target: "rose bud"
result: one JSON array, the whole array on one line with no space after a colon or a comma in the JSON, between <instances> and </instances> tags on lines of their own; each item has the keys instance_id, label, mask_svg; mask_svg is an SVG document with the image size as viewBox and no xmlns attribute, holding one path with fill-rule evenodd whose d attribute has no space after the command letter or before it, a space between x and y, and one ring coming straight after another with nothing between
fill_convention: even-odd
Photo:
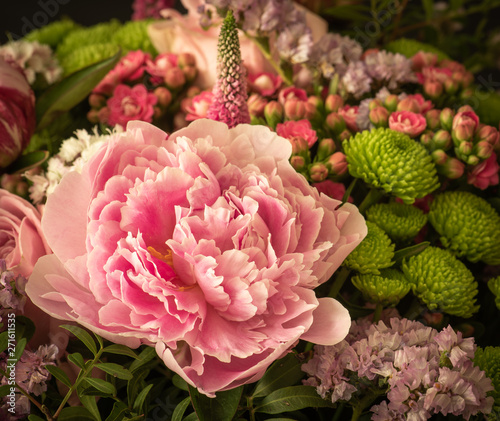
<instances>
[{"instance_id":1,"label":"rose bud","mask_svg":"<svg viewBox=\"0 0 500 421\"><path fill-rule=\"evenodd\" d=\"M327 113L336 112L337 112L339 108L341 108L344 104L342 97L338 95L329 94L325 100L325 108Z\"/></svg>"},{"instance_id":2,"label":"rose bud","mask_svg":"<svg viewBox=\"0 0 500 421\"><path fill-rule=\"evenodd\" d=\"M34 131L36 125L35 112L35 96L21 69L15 64L10 64L0 57L0 168L6 167L14 161L27 146Z\"/></svg>"},{"instance_id":3,"label":"rose bud","mask_svg":"<svg viewBox=\"0 0 500 421\"><path fill-rule=\"evenodd\" d=\"M369 118L372 124L376 127L388 127L388 125L389 111L385 108L386 107L380 106L370 110L369 114Z\"/></svg>"}]
</instances>

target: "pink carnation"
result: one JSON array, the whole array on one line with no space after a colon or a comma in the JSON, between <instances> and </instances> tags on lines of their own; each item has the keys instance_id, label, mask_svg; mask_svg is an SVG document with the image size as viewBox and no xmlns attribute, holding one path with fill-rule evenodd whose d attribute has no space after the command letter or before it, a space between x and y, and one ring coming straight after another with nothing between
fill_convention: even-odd
<instances>
[{"instance_id":1,"label":"pink carnation","mask_svg":"<svg viewBox=\"0 0 500 421\"><path fill-rule=\"evenodd\" d=\"M67 173L47 200L42 226L54 253L38 260L27 287L27 294L37 305L56 318L75 321L112 341L134 347L144 344L153 345L167 366L206 395L256 381L273 361L281 357L300 339L325 344L335 344L344 338L351 326L348 311L332 298L316 298L313 288L327 281L349 253L361 242L367 231L365 221L355 206L347 204L337 209L340 202L318 193L290 165L291 144L263 126L240 125L230 130L224 123L204 119L196 121L169 136L155 126L136 121L129 123L125 133L111 137L84 166L81 173Z\"/></svg>"},{"instance_id":2,"label":"pink carnation","mask_svg":"<svg viewBox=\"0 0 500 421\"><path fill-rule=\"evenodd\" d=\"M489 186L497 185L499 182L499 172L500 168L497 161L497 157L495 153L493 153L489 158L474 166L468 173L467 178L467 182L484 191Z\"/></svg>"},{"instance_id":3,"label":"pink carnation","mask_svg":"<svg viewBox=\"0 0 500 421\"><path fill-rule=\"evenodd\" d=\"M297 138L300 138L306 140L310 148L317 140L317 136L316 132L312 127L310 121L303 119L304 120L292 121L286 121L286 122L277 124L276 130L277 134L287 139L292 141Z\"/></svg>"},{"instance_id":4,"label":"pink carnation","mask_svg":"<svg viewBox=\"0 0 500 421\"><path fill-rule=\"evenodd\" d=\"M389 123L389 128L396 131L404 133L408 135L413 138L421 134L425 129L427 125L425 117L423 115L414 113L410 111L396 111L391 114L388 121Z\"/></svg>"},{"instance_id":5,"label":"pink carnation","mask_svg":"<svg viewBox=\"0 0 500 421\"><path fill-rule=\"evenodd\" d=\"M186 121L193 121L199 119L206 118L208 110L212 104L214 95L212 91L203 91L192 98L187 98L183 104L183 109L186 113Z\"/></svg>"},{"instance_id":6,"label":"pink carnation","mask_svg":"<svg viewBox=\"0 0 500 421\"><path fill-rule=\"evenodd\" d=\"M148 122L152 121L154 110L153 106L157 103L157 98L153 93L149 93L144 85L139 84L132 87L125 85L118 85L114 91L113 96L107 102L109 113L108 121L109 125L113 126L117 124L124 126L130 121L135 120L140 120Z\"/></svg>"}]
</instances>

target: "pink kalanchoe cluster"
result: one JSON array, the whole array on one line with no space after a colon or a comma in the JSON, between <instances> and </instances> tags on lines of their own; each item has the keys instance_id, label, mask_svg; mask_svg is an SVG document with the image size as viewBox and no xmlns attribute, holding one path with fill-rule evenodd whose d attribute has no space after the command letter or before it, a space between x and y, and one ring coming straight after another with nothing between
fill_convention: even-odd
<instances>
[{"instance_id":1,"label":"pink kalanchoe cluster","mask_svg":"<svg viewBox=\"0 0 500 421\"><path fill-rule=\"evenodd\" d=\"M175 0L134 0L132 7L133 9L132 20L140 20L148 18L160 18L161 16L160 11L164 9L171 8L174 6Z\"/></svg>"},{"instance_id":2,"label":"pink kalanchoe cluster","mask_svg":"<svg viewBox=\"0 0 500 421\"><path fill-rule=\"evenodd\" d=\"M304 120L292 121L287 121L283 123L278 124L276 128L277 134L289 140L292 144L292 145L300 139L305 140L310 149L316 142L318 138L316 131L312 127L310 121L303 119Z\"/></svg>"},{"instance_id":3,"label":"pink kalanchoe cluster","mask_svg":"<svg viewBox=\"0 0 500 421\"><path fill-rule=\"evenodd\" d=\"M425 420L436 414L451 414L469 419L473 415L492 412L493 398L486 395L493 389L491 381L473 362L475 347L473 338L464 338L449 326L439 332L418 322L405 319L391 318L389 326L382 322L369 325L360 321L353 322L350 333L345 340L333 346L316 346L313 358L301 367L310 377L304 383L315 387L322 397L333 402L350 401L355 405L368 395L386 394L388 399L370 408L373 414L371 419L375 421L392 420ZM365 401L365 408L371 403Z\"/></svg>"},{"instance_id":4,"label":"pink kalanchoe cluster","mask_svg":"<svg viewBox=\"0 0 500 421\"><path fill-rule=\"evenodd\" d=\"M163 115L176 96L184 87L195 79L197 71L195 65L194 58L189 54L180 54L164 53L152 58L150 54L139 50L131 51L121 59L117 65L108 73L94 89L89 97L90 110L87 116L92 123L103 123L112 126L118 125L125 126L128 121L139 120L150 122Z\"/></svg>"},{"instance_id":5,"label":"pink kalanchoe cluster","mask_svg":"<svg viewBox=\"0 0 500 421\"><path fill-rule=\"evenodd\" d=\"M230 128L242 123L250 123L250 116L247 103L246 71L242 63L237 30L234 17L232 12L228 12L221 29L218 47L218 66L217 70L218 76L216 84L213 91L214 95L212 103L207 112L207 117L213 120L225 122Z\"/></svg>"}]
</instances>

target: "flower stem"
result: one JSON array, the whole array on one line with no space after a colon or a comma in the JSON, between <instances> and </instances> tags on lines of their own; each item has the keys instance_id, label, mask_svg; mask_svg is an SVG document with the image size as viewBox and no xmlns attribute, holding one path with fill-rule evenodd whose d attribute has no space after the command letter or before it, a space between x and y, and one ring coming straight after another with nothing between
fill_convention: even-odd
<instances>
[{"instance_id":1,"label":"flower stem","mask_svg":"<svg viewBox=\"0 0 500 421\"><path fill-rule=\"evenodd\" d=\"M378 396L385 394L385 390L376 389L378 390L372 390L368 391L366 395L353 407L353 413L350 421L357 421L362 414L366 407L373 403Z\"/></svg>"},{"instance_id":2,"label":"flower stem","mask_svg":"<svg viewBox=\"0 0 500 421\"><path fill-rule=\"evenodd\" d=\"M340 271L337 274L331 288L328 296L332 298L336 298L336 297L340 291L344 283L348 277L350 273L350 269L346 268L347 267L342 267Z\"/></svg>"},{"instance_id":3,"label":"flower stem","mask_svg":"<svg viewBox=\"0 0 500 421\"><path fill-rule=\"evenodd\" d=\"M373 323L377 323L380 319L381 315L382 312L384 307L383 306L381 303L377 303L376 306L375 310L373 314Z\"/></svg>"},{"instance_id":4,"label":"flower stem","mask_svg":"<svg viewBox=\"0 0 500 421\"><path fill-rule=\"evenodd\" d=\"M378 189L374 187L372 187L368 194L365 197L358 209L359 209L360 213L364 214L365 211L372 205L378 202L383 196L383 192Z\"/></svg>"}]
</instances>

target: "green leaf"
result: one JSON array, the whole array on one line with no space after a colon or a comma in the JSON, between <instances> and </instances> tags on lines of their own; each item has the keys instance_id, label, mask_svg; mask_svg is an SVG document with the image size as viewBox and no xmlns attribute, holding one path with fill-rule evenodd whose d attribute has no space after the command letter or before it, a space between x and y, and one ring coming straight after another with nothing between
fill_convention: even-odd
<instances>
[{"instance_id":1,"label":"green leaf","mask_svg":"<svg viewBox=\"0 0 500 421\"><path fill-rule=\"evenodd\" d=\"M258 382L252 395L254 398L268 395L273 391L295 383L301 379L304 375L304 373L301 369L301 363L292 352L283 358L277 361L268 369L264 375Z\"/></svg>"},{"instance_id":2,"label":"green leaf","mask_svg":"<svg viewBox=\"0 0 500 421\"><path fill-rule=\"evenodd\" d=\"M183 390L184 391L189 391L189 387L186 381L181 377L177 374L175 374L172 379L172 383L179 389Z\"/></svg>"},{"instance_id":3,"label":"green leaf","mask_svg":"<svg viewBox=\"0 0 500 421\"><path fill-rule=\"evenodd\" d=\"M183 421L198 421L199 419L196 413L197 412L194 412L185 417Z\"/></svg>"},{"instance_id":4,"label":"green leaf","mask_svg":"<svg viewBox=\"0 0 500 421\"><path fill-rule=\"evenodd\" d=\"M42 418L36 415L32 414L31 413L28 417L28 421L47 421Z\"/></svg>"},{"instance_id":5,"label":"green leaf","mask_svg":"<svg viewBox=\"0 0 500 421\"><path fill-rule=\"evenodd\" d=\"M26 171L41 165L44 161L48 159L49 155L49 151L34 151L22 155L11 164L9 166L6 170L7 173L12 174L20 174Z\"/></svg>"},{"instance_id":6,"label":"green leaf","mask_svg":"<svg viewBox=\"0 0 500 421\"><path fill-rule=\"evenodd\" d=\"M91 421L95 421L96 419L89 410L83 407L77 406L73 407L67 407L62 410L58 418L57 417L58 421L84 421L88 420Z\"/></svg>"},{"instance_id":7,"label":"green leaf","mask_svg":"<svg viewBox=\"0 0 500 421\"><path fill-rule=\"evenodd\" d=\"M7 349L8 345L8 331L5 331L0 333L0 352L4 352Z\"/></svg>"},{"instance_id":8,"label":"green leaf","mask_svg":"<svg viewBox=\"0 0 500 421\"><path fill-rule=\"evenodd\" d=\"M113 408L111 412L108 416L105 421L121 421L130 411L125 403L124 403L120 401L114 403Z\"/></svg>"},{"instance_id":9,"label":"green leaf","mask_svg":"<svg viewBox=\"0 0 500 421\"><path fill-rule=\"evenodd\" d=\"M156 352L154 348L148 346L141 352L136 360L137 361L133 361L129 369L132 372L136 371L157 356Z\"/></svg>"},{"instance_id":10,"label":"green leaf","mask_svg":"<svg viewBox=\"0 0 500 421\"><path fill-rule=\"evenodd\" d=\"M420 253L427 248L431 244L426 241L396 251L394 254L394 266L400 266L403 260L403 259L411 257L416 255Z\"/></svg>"},{"instance_id":11,"label":"green leaf","mask_svg":"<svg viewBox=\"0 0 500 421\"><path fill-rule=\"evenodd\" d=\"M77 337L95 356L97 353L97 348L94 340L90 334L86 331L78 326L70 325L62 325L59 326L69 331Z\"/></svg>"},{"instance_id":12,"label":"green leaf","mask_svg":"<svg viewBox=\"0 0 500 421\"><path fill-rule=\"evenodd\" d=\"M172 416L171 421L182 421L185 412L191 401L190 397L187 397L177 405L173 412Z\"/></svg>"},{"instance_id":13,"label":"green leaf","mask_svg":"<svg viewBox=\"0 0 500 421\"><path fill-rule=\"evenodd\" d=\"M114 385L109 382L106 381L101 379L95 378L86 377L84 380L85 381L96 389L103 393L112 395L116 395L116 389Z\"/></svg>"},{"instance_id":14,"label":"green leaf","mask_svg":"<svg viewBox=\"0 0 500 421\"><path fill-rule=\"evenodd\" d=\"M311 386L292 386L280 389L273 392L265 398L262 401L255 409L256 412L261 412L269 414L277 414L299 410L309 407L333 407L334 404L320 397L317 393L315 388Z\"/></svg>"},{"instance_id":15,"label":"green leaf","mask_svg":"<svg viewBox=\"0 0 500 421\"><path fill-rule=\"evenodd\" d=\"M434 11L434 1L432 0L422 0L422 5L424 9L425 12L426 22L430 22L430 21L432 18Z\"/></svg>"},{"instance_id":16,"label":"green leaf","mask_svg":"<svg viewBox=\"0 0 500 421\"><path fill-rule=\"evenodd\" d=\"M14 355L13 359L17 361L20 359L24 351L25 347L27 343L27 339L25 338L21 338L21 339L17 341Z\"/></svg>"},{"instance_id":17,"label":"green leaf","mask_svg":"<svg viewBox=\"0 0 500 421\"><path fill-rule=\"evenodd\" d=\"M86 395L79 395L80 400L84 407L92 414L93 418L94 421L101 421L101 418L99 410L97 406L96 398L94 396Z\"/></svg>"},{"instance_id":18,"label":"green leaf","mask_svg":"<svg viewBox=\"0 0 500 421\"><path fill-rule=\"evenodd\" d=\"M115 377L126 380L129 380L133 378L133 374L130 371L123 367L118 364L112 363L100 363L95 365L97 368Z\"/></svg>"},{"instance_id":19,"label":"green leaf","mask_svg":"<svg viewBox=\"0 0 500 421\"><path fill-rule=\"evenodd\" d=\"M48 365L44 367L57 379L67 386L70 387L72 386L72 383L66 373L60 368L56 366L52 365Z\"/></svg>"},{"instance_id":20,"label":"green leaf","mask_svg":"<svg viewBox=\"0 0 500 421\"><path fill-rule=\"evenodd\" d=\"M0 397L2 397L6 396L11 392L10 389L12 387L16 388L15 387L7 384L1 386L0 387Z\"/></svg>"},{"instance_id":21,"label":"green leaf","mask_svg":"<svg viewBox=\"0 0 500 421\"><path fill-rule=\"evenodd\" d=\"M337 6L329 8L323 11L324 14L331 16L338 19L352 21L367 21L372 20L370 13L370 7L363 5L357 5L352 4L344 6Z\"/></svg>"},{"instance_id":22,"label":"green leaf","mask_svg":"<svg viewBox=\"0 0 500 421\"><path fill-rule=\"evenodd\" d=\"M70 110L87 97L104 76L112 69L119 60L122 52L118 51L116 55L80 70L70 75L46 91L36 102L37 129L47 127L57 116Z\"/></svg>"},{"instance_id":23,"label":"green leaf","mask_svg":"<svg viewBox=\"0 0 500 421\"><path fill-rule=\"evenodd\" d=\"M139 413L143 413L144 411L144 406L147 396L151 389L154 385L150 384L140 392L134 402L133 406L133 410Z\"/></svg>"},{"instance_id":24,"label":"green leaf","mask_svg":"<svg viewBox=\"0 0 500 421\"><path fill-rule=\"evenodd\" d=\"M139 359L139 358L135 352L129 348L123 345L115 344L107 346L103 349L103 353L109 353L114 354L123 355L131 357L135 359Z\"/></svg>"},{"instance_id":25,"label":"green leaf","mask_svg":"<svg viewBox=\"0 0 500 421\"><path fill-rule=\"evenodd\" d=\"M366 307L364 307L350 303L339 294L338 294L336 298L336 300L340 302L349 312L350 315L352 319L358 319L358 318L367 316L373 313L374 310Z\"/></svg>"},{"instance_id":26,"label":"green leaf","mask_svg":"<svg viewBox=\"0 0 500 421\"><path fill-rule=\"evenodd\" d=\"M76 352L75 353L69 354L67 358L68 360L80 368L83 369L85 368L85 362L82 355L80 353Z\"/></svg>"},{"instance_id":27,"label":"green leaf","mask_svg":"<svg viewBox=\"0 0 500 421\"><path fill-rule=\"evenodd\" d=\"M33 336L35 332L35 326L32 320L25 316L20 315L16 315L16 338L24 337L29 341Z\"/></svg>"},{"instance_id":28,"label":"green leaf","mask_svg":"<svg viewBox=\"0 0 500 421\"><path fill-rule=\"evenodd\" d=\"M138 394L144 380L147 376L150 370L144 369L142 370L137 370L133 372L133 378L128 381L127 388L127 398L129 406L132 406Z\"/></svg>"},{"instance_id":29,"label":"green leaf","mask_svg":"<svg viewBox=\"0 0 500 421\"><path fill-rule=\"evenodd\" d=\"M194 409L200 421L231 421L236 413L241 397L243 389L243 386L230 390L216 393L216 398L210 398L205 395L199 393L197 389L189 386L189 391Z\"/></svg>"}]
</instances>

